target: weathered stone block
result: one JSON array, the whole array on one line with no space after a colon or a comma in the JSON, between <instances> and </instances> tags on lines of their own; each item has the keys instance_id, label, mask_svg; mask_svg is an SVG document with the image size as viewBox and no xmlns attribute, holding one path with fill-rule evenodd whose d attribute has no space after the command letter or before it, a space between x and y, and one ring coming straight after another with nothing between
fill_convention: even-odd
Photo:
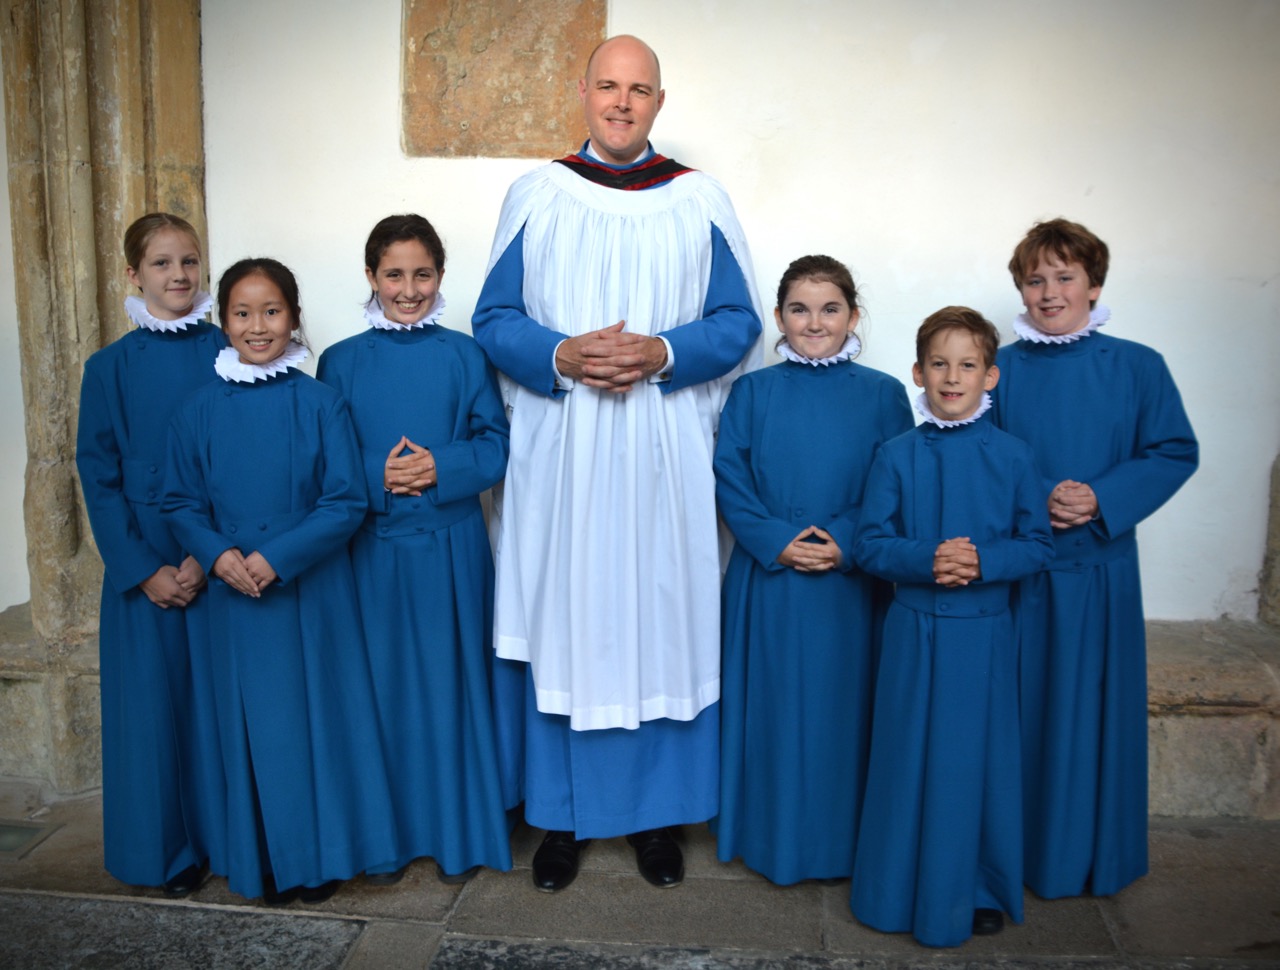
<instances>
[{"instance_id":1,"label":"weathered stone block","mask_svg":"<svg viewBox=\"0 0 1280 970\"><path fill-rule=\"evenodd\" d=\"M404 0L402 26L403 87L402 110L403 148L408 155L551 158L573 151L585 132L576 86L591 52L604 38L607 10L605 0L492 0L483 4L460 4L434 0Z\"/></svg>"},{"instance_id":2,"label":"weathered stone block","mask_svg":"<svg viewBox=\"0 0 1280 970\"><path fill-rule=\"evenodd\" d=\"M1280 749L1277 744L1277 721L1262 716L1197 716L1184 714L1171 716L1153 716L1149 723L1149 746L1150 809L1151 814L1190 817L1232 816L1238 817L1280 818L1280 795L1274 768Z\"/></svg>"},{"instance_id":3,"label":"weathered stone block","mask_svg":"<svg viewBox=\"0 0 1280 970\"><path fill-rule=\"evenodd\" d=\"M49 678L48 687L50 722L52 783L59 792L78 792L101 785L101 733L99 679L96 675L74 673Z\"/></svg>"},{"instance_id":4,"label":"weathered stone block","mask_svg":"<svg viewBox=\"0 0 1280 970\"><path fill-rule=\"evenodd\" d=\"M18 777L39 777L44 775L44 768L49 759L46 727L49 719L45 702L43 676L36 674L17 674L6 672L0 675L0 735L5 739L0 748L0 775Z\"/></svg>"}]
</instances>

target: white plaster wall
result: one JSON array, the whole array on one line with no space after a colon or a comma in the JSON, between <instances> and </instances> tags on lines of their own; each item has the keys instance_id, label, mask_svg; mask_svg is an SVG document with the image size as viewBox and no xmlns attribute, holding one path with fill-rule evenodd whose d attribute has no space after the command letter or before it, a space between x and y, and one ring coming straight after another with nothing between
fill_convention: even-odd
<instances>
[{"instance_id":1,"label":"white plaster wall","mask_svg":"<svg viewBox=\"0 0 1280 970\"><path fill-rule=\"evenodd\" d=\"M3 544L3 552L0 556L0 609L27 601L31 595L26 560L26 546L23 516L24 472L27 456L21 384L20 358L11 232L0 232L0 415L4 415L0 422L0 540ZM0 181L0 217L7 228L10 224L10 200L6 166L6 177ZM0 124L0 159L7 159L7 137L4 126ZM4 94L0 90L0 108Z\"/></svg>"},{"instance_id":2,"label":"white plaster wall","mask_svg":"<svg viewBox=\"0 0 1280 970\"><path fill-rule=\"evenodd\" d=\"M1280 355L1280 193L1277 189L1280 5L1268 0L1137 0L1078 3L914 0L893 4L839 0L614 0L609 31L641 34L661 55L668 100L654 131L659 149L718 176L728 186L747 231L766 304L787 261L806 252L827 252L849 262L863 285L871 319L865 362L908 379L915 327L942 304L966 303L985 311L1006 333L1020 305L1005 268L1013 246L1033 220L1061 215L1085 222L1112 245L1112 272L1102 300L1114 309L1109 332L1155 345L1167 358L1202 441L1202 468L1188 486L1141 529L1147 612L1157 618L1252 617L1263 548L1269 467L1280 446L1280 383L1272 378ZM203 52L211 265L214 273L244 254L274 254L298 272L311 340L318 350L359 328L363 240L375 220L393 211L416 210L434 220L448 247L448 325L467 330L505 186L535 161L404 158L399 146L399 0L220 0L203 5Z\"/></svg>"}]
</instances>

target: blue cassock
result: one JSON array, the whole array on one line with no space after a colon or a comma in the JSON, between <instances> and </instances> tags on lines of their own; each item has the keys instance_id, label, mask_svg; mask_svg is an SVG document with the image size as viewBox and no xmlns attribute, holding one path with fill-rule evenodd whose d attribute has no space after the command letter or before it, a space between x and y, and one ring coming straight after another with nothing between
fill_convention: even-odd
<instances>
[{"instance_id":1,"label":"blue cassock","mask_svg":"<svg viewBox=\"0 0 1280 970\"><path fill-rule=\"evenodd\" d=\"M192 668L208 664L204 592L185 609L155 607L138 586L164 565L178 566L187 555L160 516L165 445L170 419L186 395L214 378L213 361L225 342L219 330L204 322L174 333L135 329L96 353L87 361L82 386L76 460L94 537L105 566L99 634L102 720L104 848L106 868L124 883L156 886L209 856L215 865L221 861L221 768L204 677L192 683ZM212 759L192 755L214 744Z\"/></svg>"},{"instance_id":2,"label":"blue cassock","mask_svg":"<svg viewBox=\"0 0 1280 970\"><path fill-rule=\"evenodd\" d=\"M1048 491L1067 478L1091 485L1099 501L1100 517L1086 525L1055 532L1056 554L1049 567L1019 584L1019 609L1027 885L1043 898L1114 893L1147 872L1147 710L1145 636L1135 526L1169 499L1197 468L1198 446L1175 385L1161 356L1148 347L1095 332L1071 344L1049 345L1020 341L999 351L1000 381L994 393L998 424L1031 444Z\"/></svg>"},{"instance_id":3,"label":"blue cassock","mask_svg":"<svg viewBox=\"0 0 1280 970\"><path fill-rule=\"evenodd\" d=\"M903 384L890 376L852 362L817 367L786 362L739 377L722 414L715 454L718 506L736 541L723 586L721 805L716 827L720 860L738 857L777 884L849 876L866 774L874 680L881 584L853 564L853 538L861 508L863 485L878 446L913 427ZM778 564L777 555L811 523L831 533L844 557L840 571L806 574Z\"/></svg>"},{"instance_id":4,"label":"blue cassock","mask_svg":"<svg viewBox=\"0 0 1280 970\"><path fill-rule=\"evenodd\" d=\"M224 550L259 551L279 576L256 600L211 577L208 596L214 654L213 678L227 786L227 874L232 891L251 897L262 895L262 865L268 858L278 889L345 878L396 858L397 846L368 659L363 640L347 543L367 511L365 477L347 405L335 390L294 369L268 380L251 383L216 382L197 391L175 418L169 444L164 505L175 533L208 572Z\"/></svg>"},{"instance_id":5,"label":"blue cassock","mask_svg":"<svg viewBox=\"0 0 1280 970\"><path fill-rule=\"evenodd\" d=\"M526 677L525 816L531 825L574 832L581 838L610 837L663 826L708 820L718 808L719 703L710 704L689 721L660 718L644 721L635 729L570 730L569 717L539 712L531 672ZM707 222L711 264L702 318L662 331L674 349L675 367L664 394L724 375L737 366L760 333L760 324L744 273L720 227ZM560 396L553 363L555 348L565 336L529 316L525 300L524 227L496 260L485 281L473 319L475 337L496 367L516 382L541 394ZM564 285L596 286L596 278L608 275L587 250L564 256L577 278ZM661 245L661 239L643 240L644 245ZM573 393L602 393L583 387ZM594 321L604 327L611 319Z\"/></svg>"},{"instance_id":6,"label":"blue cassock","mask_svg":"<svg viewBox=\"0 0 1280 970\"><path fill-rule=\"evenodd\" d=\"M925 946L957 946L970 936L975 908L1003 909L1016 923L1022 920L1022 854L1016 650L1009 606L1012 582L1043 567L1053 554L1045 491L1029 447L983 418L972 424L945 430L928 423L884 445L868 477L854 558L865 570L897 584L886 622L875 697L870 763L851 891L851 910L859 920L885 933L909 931ZM933 556L941 541L968 536L978 550L982 579L967 586L947 589L933 581Z\"/></svg>"},{"instance_id":7,"label":"blue cassock","mask_svg":"<svg viewBox=\"0 0 1280 970\"><path fill-rule=\"evenodd\" d=\"M401 847L398 862L431 855L444 873L457 874L477 864L504 870L512 866L505 809L520 803L520 736L522 731L523 665L495 659L492 652L493 564L479 494L502 479L508 452L507 422L494 373L472 338L433 324L414 329L370 329L332 346L320 358L318 378L338 389L349 402L361 451L371 507L351 546L362 620L371 661ZM387 456L402 435L433 452L439 482L419 496L395 495L383 487Z\"/></svg>"}]
</instances>

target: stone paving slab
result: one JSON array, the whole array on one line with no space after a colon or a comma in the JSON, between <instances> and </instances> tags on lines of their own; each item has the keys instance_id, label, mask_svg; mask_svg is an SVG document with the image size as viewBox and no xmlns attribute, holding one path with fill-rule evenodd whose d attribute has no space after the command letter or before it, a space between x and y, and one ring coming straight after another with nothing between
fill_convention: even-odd
<instances>
[{"instance_id":1,"label":"stone paving slab","mask_svg":"<svg viewBox=\"0 0 1280 970\"><path fill-rule=\"evenodd\" d=\"M1095 899L1079 898L1047 902L1027 893L1024 902L1024 921L1020 926L1008 922L1002 932L993 936L972 938L961 947L945 949L936 952L972 960L986 960L994 958L1090 958L1120 956L1121 951ZM837 953L910 961L919 960L926 951L907 933L891 934L878 932L857 922L848 906L848 883L829 901L825 941L827 949Z\"/></svg>"},{"instance_id":2,"label":"stone paving slab","mask_svg":"<svg viewBox=\"0 0 1280 970\"><path fill-rule=\"evenodd\" d=\"M782 889L761 881L689 878L681 886L658 890L634 875L583 871L569 888L555 894L539 893L527 878L495 878L484 893L465 893L449 922L449 931L467 935L632 943L754 947L763 949L818 950L823 946L819 886L804 885Z\"/></svg>"},{"instance_id":3,"label":"stone paving slab","mask_svg":"<svg viewBox=\"0 0 1280 970\"><path fill-rule=\"evenodd\" d=\"M975 970L989 967L1004 970L1234 970L1260 970L1256 963L1111 959L1047 961L1017 958L985 959L955 954L938 958L894 959L728 951L705 948L656 947L647 948L584 944L537 943L446 938L430 966L431 970L598 970Z\"/></svg>"},{"instance_id":4,"label":"stone paving slab","mask_svg":"<svg viewBox=\"0 0 1280 970\"><path fill-rule=\"evenodd\" d=\"M9 970L173 970L188 968L207 970L247 970L251 968L307 968L311 970L338 970L362 930L359 922L292 915L247 914L175 904L140 904L111 900L0 893L0 965Z\"/></svg>"}]
</instances>

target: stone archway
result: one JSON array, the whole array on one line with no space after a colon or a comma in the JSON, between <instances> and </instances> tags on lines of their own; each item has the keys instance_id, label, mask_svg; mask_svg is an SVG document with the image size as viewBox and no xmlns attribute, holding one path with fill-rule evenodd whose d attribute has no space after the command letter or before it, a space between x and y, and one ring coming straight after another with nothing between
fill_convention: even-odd
<instances>
[{"instance_id":1,"label":"stone archway","mask_svg":"<svg viewBox=\"0 0 1280 970\"><path fill-rule=\"evenodd\" d=\"M79 385L85 359L125 331L122 238L129 221L156 208L180 214L205 233L199 0L4 0L0 22L13 239L27 452L24 510L31 587L30 630L0 629L0 731L6 739L0 774L41 778L60 791L77 791L99 782L96 631L101 569L82 503L74 463Z\"/></svg>"}]
</instances>

